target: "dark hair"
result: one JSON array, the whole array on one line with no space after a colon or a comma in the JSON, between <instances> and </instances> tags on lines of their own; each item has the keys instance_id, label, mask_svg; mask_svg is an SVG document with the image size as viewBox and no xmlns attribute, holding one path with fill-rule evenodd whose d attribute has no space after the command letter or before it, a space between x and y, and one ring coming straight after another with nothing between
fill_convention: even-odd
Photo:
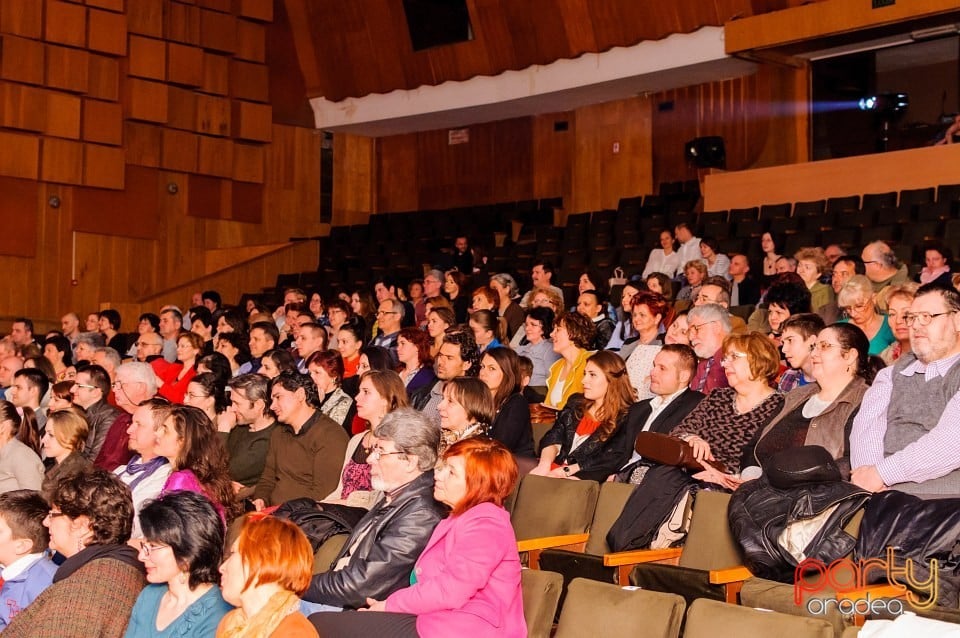
<instances>
[{"instance_id":1,"label":"dark hair","mask_svg":"<svg viewBox=\"0 0 960 638\"><path fill-rule=\"evenodd\" d=\"M279 331L275 323L266 321L261 321L253 324L250 328L250 332L256 329L263 331L266 336L270 337L274 344L278 343L279 339Z\"/></svg>"},{"instance_id":2,"label":"dark hair","mask_svg":"<svg viewBox=\"0 0 960 638\"><path fill-rule=\"evenodd\" d=\"M210 354L202 356L197 362L197 366L204 365L209 371L209 372L217 377L220 384L225 385L228 380L232 377L232 369L229 361L226 356L219 352L215 352Z\"/></svg>"},{"instance_id":3,"label":"dark hair","mask_svg":"<svg viewBox=\"0 0 960 638\"><path fill-rule=\"evenodd\" d=\"M272 396L272 389L278 386L287 391L294 393L301 388L304 391L306 403L312 406L319 405L318 392L315 384L309 375L299 373L296 369L283 371L276 377L272 380L268 396Z\"/></svg>"},{"instance_id":4,"label":"dark hair","mask_svg":"<svg viewBox=\"0 0 960 638\"><path fill-rule=\"evenodd\" d=\"M270 359L281 373L287 371L297 371L296 362L293 356L288 350L278 348L274 348L267 351L263 354L262 359Z\"/></svg>"},{"instance_id":5,"label":"dark hair","mask_svg":"<svg viewBox=\"0 0 960 638\"><path fill-rule=\"evenodd\" d=\"M700 239L700 245L705 245L712 250L715 254L721 254L720 245L718 241L714 237L710 236L705 236Z\"/></svg>"},{"instance_id":6,"label":"dark hair","mask_svg":"<svg viewBox=\"0 0 960 638\"><path fill-rule=\"evenodd\" d=\"M229 519L240 513L229 473L229 459L225 446L211 421L203 411L195 407L183 405L173 405L166 410L162 417L161 423L171 420L176 434L181 441L181 449L176 459L168 459L177 470L190 470L213 501L222 505Z\"/></svg>"},{"instance_id":7,"label":"dark hair","mask_svg":"<svg viewBox=\"0 0 960 638\"><path fill-rule=\"evenodd\" d=\"M25 356L23 363L25 367L21 369L32 369L41 372L47 380L48 384L51 384L56 380L56 373L51 362L47 358L40 354ZM45 396L47 391L41 392L41 399ZM105 349L112 353L116 353L114 349ZM29 347L35 347L34 343ZM25 352L27 347L23 348Z\"/></svg>"},{"instance_id":8,"label":"dark hair","mask_svg":"<svg viewBox=\"0 0 960 638\"><path fill-rule=\"evenodd\" d=\"M215 290L206 290L201 293L201 299L205 301L208 300L213 301L218 308L222 305L222 299L220 293Z\"/></svg>"},{"instance_id":9,"label":"dark hair","mask_svg":"<svg viewBox=\"0 0 960 638\"><path fill-rule=\"evenodd\" d=\"M801 283L785 282L781 282L772 285L767 293L766 300L768 307L776 304L788 310L791 315L802 313L809 313L811 310L811 294L805 284Z\"/></svg>"},{"instance_id":10,"label":"dark hair","mask_svg":"<svg viewBox=\"0 0 960 638\"><path fill-rule=\"evenodd\" d=\"M805 339L817 335L827 326L819 314L811 313L800 313L789 317L781 324L780 329L781 334L788 329L792 329L799 333Z\"/></svg>"},{"instance_id":11,"label":"dark hair","mask_svg":"<svg viewBox=\"0 0 960 638\"><path fill-rule=\"evenodd\" d=\"M361 356L366 355L371 370L393 370L394 365L393 360L388 349L380 346L368 345L361 349Z\"/></svg>"},{"instance_id":12,"label":"dark hair","mask_svg":"<svg viewBox=\"0 0 960 638\"><path fill-rule=\"evenodd\" d=\"M74 398L71 390L75 382L70 380L65 380L53 384L50 389L51 396L66 400L72 403Z\"/></svg>"},{"instance_id":13,"label":"dark hair","mask_svg":"<svg viewBox=\"0 0 960 638\"><path fill-rule=\"evenodd\" d=\"M159 333L159 324L160 320L159 316L153 313L142 313L138 318L138 324L144 321L148 321L152 328L154 333Z\"/></svg>"},{"instance_id":14,"label":"dark hair","mask_svg":"<svg viewBox=\"0 0 960 638\"><path fill-rule=\"evenodd\" d=\"M231 327L234 333L246 334L248 328L248 324L244 317L239 312L236 308L232 308L223 312L220 317L225 323ZM221 336L228 333L220 332Z\"/></svg>"},{"instance_id":15,"label":"dark hair","mask_svg":"<svg viewBox=\"0 0 960 638\"><path fill-rule=\"evenodd\" d=\"M13 540L23 539L31 541L33 545L31 553L43 551L49 546L49 530L43 523L49 511L49 506L38 491L23 489L0 493L0 515L4 520L11 531L11 536Z\"/></svg>"},{"instance_id":16,"label":"dark hair","mask_svg":"<svg viewBox=\"0 0 960 638\"><path fill-rule=\"evenodd\" d=\"M43 345L52 345L55 349L63 354L63 362L65 366L70 366L73 364L72 357L72 348L69 340L63 336L52 336L44 340Z\"/></svg>"},{"instance_id":17,"label":"dark hair","mask_svg":"<svg viewBox=\"0 0 960 638\"><path fill-rule=\"evenodd\" d=\"M247 400L254 404L258 400L262 400L265 404L263 413L266 415L269 411L271 401L269 391L270 385L270 381L262 375L256 374L244 374L232 378L227 385L233 390L243 390Z\"/></svg>"},{"instance_id":18,"label":"dark hair","mask_svg":"<svg viewBox=\"0 0 960 638\"><path fill-rule=\"evenodd\" d=\"M462 326L454 326L445 330L442 340L442 344L452 344L458 346L461 360L470 364L464 376L476 376L479 370L480 352L473 335L469 329Z\"/></svg>"},{"instance_id":19,"label":"dark hair","mask_svg":"<svg viewBox=\"0 0 960 638\"><path fill-rule=\"evenodd\" d=\"M856 375L861 377L871 385L877 373L883 366L883 362L878 362L877 357L869 356L869 340L861 329L852 323L834 323L823 329L833 330L841 347L845 350L854 349L858 354Z\"/></svg>"},{"instance_id":20,"label":"dark hair","mask_svg":"<svg viewBox=\"0 0 960 638\"><path fill-rule=\"evenodd\" d=\"M833 265L835 268L837 264L844 262L849 263L854 267L854 273L862 275L865 274L865 265L860 257L853 255L843 255L836 260Z\"/></svg>"},{"instance_id":21,"label":"dark hair","mask_svg":"<svg viewBox=\"0 0 960 638\"><path fill-rule=\"evenodd\" d=\"M100 468L90 467L62 475L53 487L50 496L50 505L58 507L62 513L72 519L82 516L88 517L93 538L90 544L124 544L130 539L134 510L131 493L128 487L115 475Z\"/></svg>"},{"instance_id":22,"label":"dark hair","mask_svg":"<svg viewBox=\"0 0 960 638\"><path fill-rule=\"evenodd\" d=\"M50 381L47 375L43 371L38 368L22 368L14 373L14 378L24 377L30 385L38 390L38 400L43 398L50 386Z\"/></svg>"},{"instance_id":23,"label":"dark hair","mask_svg":"<svg viewBox=\"0 0 960 638\"><path fill-rule=\"evenodd\" d=\"M335 308L345 313L347 321L354 316L354 314L351 305L342 299L336 298L326 304L327 314L329 315L331 309ZM342 327L347 325L346 321Z\"/></svg>"},{"instance_id":24,"label":"dark hair","mask_svg":"<svg viewBox=\"0 0 960 638\"><path fill-rule=\"evenodd\" d=\"M34 411L30 407L18 408L10 402L5 400L0 400L0 421L11 421L14 429L12 435L39 455L40 451L40 444L37 423Z\"/></svg>"},{"instance_id":25,"label":"dark hair","mask_svg":"<svg viewBox=\"0 0 960 638\"><path fill-rule=\"evenodd\" d=\"M526 311L526 316L540 322L543 330L544 337L548 339L553 330L555 317L555 313L551 308L543 307L533 307Z\"/></svg>"},{"instance_id":26,"label":"dark hair","mask_svg":"<svg viewBox=\"0 0 960 638\"><path fill-rule=\"evenodd\" d=\"M586 275L591 283L593 284L593 290L596 291L598 301L603 301L606 299L608 291L608 281L598 270L591 268L583 271L580 276Z\"/></svg>"},{"instance_id":27,"label":"dark hair","mask_svg":"<svg viewBox=\"0 0 960 638\"><path fill-rule=\"evenodd\" d=\"M605 300L603 299L598 291L594 289L587 289L580 293L578 296L588 295L594 297L595 302L600 308L601 313L605 312L602 306Z\"/></svg>"},{"instance_id":28,"label":"dark hair","mask_svg":"<svg viewBox=\"0 0 960 638\"><path fill-rule=\"evenodd\" d=\"M444 273L445 278L450 277L458 288L458 296L470 297L470 292L466 288L468 281L467 275L457 270L449 270Z\"/></svg>"},{"instance_id":29,"label":"dark hair","mask_svg":"<svg viewBox=\"0 0 960 638\"><path fill-rule=\"evenodd\" d=\"M180 569L189 574L188 587L195 588L202 584L220 584L219 566L223 559L224 531L223 522L211 501L200 493L189 491L173 491L145 504L138 515L144 539L169 545Z\"/></svg>"},{"instance_id":30,"label":"dark hair","mask_svg":"<svg viewBox=\"0 0 960 638\"><path fill-rule=\"evenodd\" d=\"M721 288L726 295L728 296L727 303L729 303L729 297L732 287L730 281L724 277L719 275L714 275L706 278L701 282L701 286L712 285Z\"/></svg>"},{"instance_id":31,"label":"dark hair","mask_svg":"<svg viewBox=\"0 0 960 638\"><path fill-rule=\"evenodd\" d=\"M214 398L214 409L217 414L224 412L228 405L225 389L226 379L215 373L209 372L195 375L189 382L201 386L208 397Z\"/></svg>"},{"instance_id":32,"label":"dark hair","mask_svg":"<svg viewBox=\"0 0 960 638\"><path fill-rule=\"evenodd\" d=\"M24 324L25 329L32 335L34 331L34 325L31 319L26 317L15 317L11 323L13 324L20 323Z\"/></svg>"},{"instance_id":33,"label":"dark hair","mask_svg":"<svg viewBox=\"0 0 960 638\"><path fill-rule=\"evenodd\" d=\"M678 367L688 370L692 378L695 374L698 363L698 358L693 348L685 344L665 344L661 347L660 352L672 353L677 355L678 363Z\"/></svg>"},{"instance_id":34,"label":"dark hair","mask_svg":"<svg viewBox=\"0 0 960 638\"><path fill-rule=\"evenodd\" d=\"M422 367L427 367L433 364L433 358L430 353L430 347L432 344L432 340L426 332L415 327L408 327L400 330L398 338L403 338L417 348L418 359Z\"/></svg>"},{"instance_id":35,"label":"dark hair","mask_svg":"<svg viewBox=\"0 0 960 638\"><path fill-rule=\"evenodd\" d=\"M160 316L162 317L163 314L171 314L178 325L182 325L183 314L177 309L173 307L169 307L161 311Z\"/></svg>"},{"instance_id":36,"label":"dark hair","mask_svg":"<svg viewBox=\"0 0 960 638\"><path fill-rule=\"evenodd\" d=\"M342 356L338 351L330 350L318 350L309 355L305 362L305 366L309 369L309 367L315 365L321 368L333 379L335 384L338 386L342 383L344 372L344 366Z\"/></svg>"},{"instance_id":37,"label":"dark hair","mask_svg":"<svg viewBox=\"0 0 960 638\"><path fill-rule=\"evenodd\" d=\"M483 356L488 356L496 362L502 373L502 381L498 387L493 393L494 408L498 411L509 397L516 393L520 392L521 371L519 358L515 351L506 347L497 347L486 350L481 357L481 364Z\"/></svg>"},{"instance_id":38,"label":"dark hair","mask_svg":"<svg viewBox=\"0 0 960 638\"><path fill-rule=\"evenodd\" d=\"M191 322L198 322L207 328L214 328L214 323L212 314L209 309L204 306L197 306L190 309Z\"/></svg>"},{"instance_id":39,"label":"dark hair","mask_svg":"<svg viewBox=\"0 0 960 638\"><path fill-rule=\"evenodd\" d=\"M595 338L596 332L596 328L592 320L576 312L568 312L560 315L556 322L556 326L563 326L567 331L571 342L577 347L583 349L589 349Z\"/></svg>"},{"instance_id":40,"label":"dark hair","mask_svg":"<svg viewBox=\"0 0 960 638\"><path fill-rule=\"evenodd\" d=\"M939 294L946 305L951 312L960 312L960 293L955 288L932 282L923 285L918 288L915 295L915 299L928 294Z\"/></svg>"},{"instance_id":41,"label":"dark hair","mask_svg":"<svg viewBox=\"0 0 960 638\"><path fill-rule=\"evenodd\" d=\"M113 330L119 330L121 326L121 315L117 310L110 308L112 309L105 309L99 312L98 317L102 319L107 319L108 322Z\"/></svg>"},{"instance_id":42,"label":"dark hair","mask_svg":"<svg viewBox=\"0 0 960 638\"><path fill-rule=\"evenodd\" d=\"M660 285L661 289L661 293L656 293L661 295L669 301L672 300L674 291L673 288L673 283L672 279L663 273L655 272L650 274L645 278L644 283L645 283L651 279L656 279ZM649 289L649 285L647 285L648 291Z\"/></svg>"},{"instance_id":43,"label":"dark hair","mask_svg":"<svg viewBox=\"0 0 960 638\"><path fill-rule=\"evenodd\" d=\"M109 374L103 367L95 364L91 364L80 370L78 368L78 373L83 372L89 376L91 385L95 385L102 393L104 399L108 396L111 388L111 382Z\"/></svg>"},{"instance_id":44,"label":"dark hair","mask_svg":"<svg viewBox=\"0 0 960 638\"><path fill-rule=\"evenodd\" d=\"M355 315L351 314L348 319L339 329L339 331L348 331L360 345L365 344L365 330L362 324L362 318Z\"/></svg>"},{"instance_id":45,"label":"dark hair","mask_svg":"<svg viewBox=\"0 0 960 638\"><path fill-rule=\"evenodd\" d=\"M249 343L249 339L245 333L239 332L221 332L216 336L220 342L226 342L238 350L235 358L238 363L244 363L250 359Z\"/></svg>"}]
</instances>

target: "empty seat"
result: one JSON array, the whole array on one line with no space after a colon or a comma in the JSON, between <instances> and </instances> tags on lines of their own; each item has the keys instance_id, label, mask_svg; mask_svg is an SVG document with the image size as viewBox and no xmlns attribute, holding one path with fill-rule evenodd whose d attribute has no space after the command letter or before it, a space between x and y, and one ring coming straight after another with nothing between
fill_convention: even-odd
<instances>
[{"instance_id":1,"label":"empty seat","mask_svg":"<svg viewBox=\"0 0 960 638\"><path fill-rule=\"evenodd\" d=\"M792 638L834 638L834 628L830 623L824 620L794 616L765 610L760 610L703 599L692 602L687 614L684 634L685 638L714 638L718 636L736 636L740 638L766 638L770 636L788 636Z\"/></svg>"},{"instance_id":2,"label":"empty seat","mask_svg":"<svg viewBox=\"0 0 960 638\"><path fill-rule=\"evenodd\" d=\"M824 213L826 204L825 200L813 200L815 201L798 202L794 204L793 213L794 217L802 217L819 216Z\"/></svg>"},{"instance_id":3,"label":"empty seat","mask_svg":"<svg viewBox=\"0 0 960 638\"><path fill-rule=\"evenodd\" d=\"M642 205L643 196L637 196L635 197L631 197L621 198L618 203L618 210L622 211L626 209L634 209L639 210Z\"/></svg>"},{"instance_id":4,"label":"empty seat","mask_svg":"<svg viewBox=\"0 0 960 638\"><path fill-rule=\"evenodd\" d=\"M872 212L882 208L896 208L898 195L894 190L893 192L868 194L865 194L862 201L861 210L865 212Z\"/></svg>"},{"instance_id":5,"label":"empty seat","mask_svg":"<svg viewBox=\"0 0 960 638\"><path fill-rule=\"evenodd\" d=\"M708 237L712 237L719 240L725 239L730 236L730 225L728 222L721 220L715 221L708 221L703 224L702 229L702 236Z\"/></svg>"},{"instance_id":6,"label":"empty seat","mask_svg":"<svg viewBox=\"0 0 960 638\"><path fill-rule=\"evenodd\" d=\"M860 208L860 198L858 194L852 196L828 198L826 202L825 211L829 213L845 213L853 211L858 211Z\"/></svg>"},{"instance_id":7,"label":"empty seat","mask_svg":"<svg viewBox=\"0 0 960 638\"><path fill-rule=\"evenodd\" d=\"M770 220L778 218L785 218L790 216L791 210L791 204L787 203L781 204L767 204L760 207L759 212L759 219L764 220Z\"/></svg>"},{"instance_id":8,"label":"empty seat","mask_svg":"<svg viewBox=\"0 0 960 638\"><path fill-rule=\"evenodd\" d=\"M900 192L899 206L915 206L928 203L934 201L935 197L935 189L932 187L926 188L904 190Z\"/></svg>"},{"instance_id":9,"label":"empty seat","mask_svg":"<svg viewBox=\"0 0 960 638\"><path fill-rule=\"evenodd\" d=\"M755 221L741 221L736 224L736 232L738 236L743 237L760 238L768 229L767 222L754 220Z\"/></svg>"},{"instance_id":10,"label":"empty seat","mask_svg":"<svg viewBox=\"0 0 960 638\"><path fill-rule=\"evenodd\" d=\"M553 572L525 569L521 573L521 580L524 615L527 626L528 638L549 638L551 633L562 588L563 580L561 575Z\"/></svg>"},{"instance_id":11,"label":"empty seat","mask_svg":"<svg viewBox=\"0 0 960 638\"><path fill-rule=\"evenodd\" d=\"M948 185L940 185L937 190L937 201L960 202L960 184L952 184Z\"/></svg>"},{"instance_id":12,"label":"empty seat","mask_svg":"<svg viewBox=\"0 0 960 638\"><path fill-rule=\"evenodd\" d=\"M819 233L812 231L800 231L795 233L787 235L784 246L784 253L787 255L792 255L803 247L815 247L820 245Z\"/></svg>"},{"instance_id":13,"label":"empty seat","mask_svg":"<svg viewBox=\"0 0 960 638\"><path fill-rule=\"evenodd\" d=\"M759 208L755 207L746 208L730 209L728 219L732 224L737 224L743 221L757 221L759 218Z\"/></svg>"},{"instance_id":14,"label":"empty seat","mask_svg":"<svg viewBox=\"0 0 960 638\"><path fill-rule=\"evenodd\" d=\"M915 211L917 220L922 222L925 221L943 221L953 217L952 203L949 201L939 201L918 205Z\"/></svg>"},{"instance_id":15,"label":"empty seat","mask_svg":"<svg viewBox=\"0 0 960 638\"><path fill-rule=\"evenodd\" d=\"M938 239L941 231L941 223L938 221L916 221L904 226L902 230L902 235L901 239L904 244L912 246L918 246L927 241Z\"/></svg>"},{"instance_id":16,"label":"empty seat","mask_svg":"<svg viewBox=\"0 0 960 638\"><path fill-rule=\"evenodd\" d=\"M685 605L683 598L674 595L640 590L626 590L615 585L577 578L569 585L567 597L563 605L555 638L605 638L640 635L646 638L678 638Z\"/></svg>"}]
</instances>

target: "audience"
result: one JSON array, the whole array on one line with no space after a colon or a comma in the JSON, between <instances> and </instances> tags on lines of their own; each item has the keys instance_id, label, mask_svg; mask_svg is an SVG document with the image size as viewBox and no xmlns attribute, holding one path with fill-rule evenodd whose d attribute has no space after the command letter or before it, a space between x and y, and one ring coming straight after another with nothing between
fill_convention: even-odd
<instances>
[{"instance_id":1,"label":"audience","mask_svg":"<svg viewBox=\"0 0 960 638\"><path fill-rule=\"evenodd\" d=\"M516 352L504 347L487 350L481 358L479 373L479 378L487 387L492 396L494 413L489 432L490 437L500 441L516 456L522 459L533 458L534 452L530 413L527 400L522 393L520 361Z\"/></svg>"},{"instance_id":2,"label":"audience","mask_svg":"<svg viewBox=\"0 0 960 638\"><path fill-rule=\"evenodd\" d=\"M146 503L160 495L172 471L171 465L165 457L158 455L156 449L157 441L156 430L161 424L166 415L169 403L161 398L155 398L144 401L136 408L127 431L129 439L129 447L133 454L130 462L117 468L114 472L129 489L132 497L134 517L132 525L131 538L139 540L142 536L138 515Z\"/></svg>"},{"instance_id":3,"label":"audience","mask_svg":"<svg viewBox=\"0 0 960 638\"><path fill-rule=\"evenodd\" d=\"M49 496L60 477L87 469L92 466L92 462L81 454L88 435L88 425L81 409L72 407L51 412L48 418L41 441L41 446L44 458L53 463L46 472L41 491L45 496Z\"/></svg>"},{"instance_id":4,"label":"audience","mask_svg":"<svg viewBox=\"0 0 960 638\"><path fill-rule=\"evenodd\" d=\"M583 370L590 353L589 349L595 339L595 327L591 320L579 313L568 313L558 316L551 338L554 352L561 357L551 365L547 380L546 395L544 401L544 406L557 410L563 409L569 397L582 391Z\"/></svg>"},{"instance_id":5,"label":"audience","mask_svg":"<svg viewBox=\"0 0 960 638\"><path fill-rule=\"evenodd\" d=\"M5 532L0 539L0 565L2 565L0 595L5 604L0 607L0 631L6 628L13 618L25 609L46 589L50 586L57 568L46 551L50 541L49 533L44 523L49 513L48 504L36 490L13 490L0 493L0 526Z\"/></svg>"},{"instance_id":6,"label":"audience","mask_svg":"<svg viewBox=\"0 0 960 638\"><path fill-rule=\"evenodd\" d=\"M39 456L40 452L38 430L33 411L29 408L18 408L8 401L0 401L0 493L20 489L40 490L44 475L44 466Z\"/></svg>"},{"instance_id":7,"label":"audience","mask_svg":"<svg viewBox=\"0 0 960 638\"><path fill-rule=\"evenodd\" d=\"M844 315L840 322L849 322L861 329L867 337L870 343L870 356L878 355L889 346L894 343L896 339L886 318L878 309L877 294L868 277L858 275L853 277L845 283L838 296L838 304Z\"/></svg>"}]
</instances>

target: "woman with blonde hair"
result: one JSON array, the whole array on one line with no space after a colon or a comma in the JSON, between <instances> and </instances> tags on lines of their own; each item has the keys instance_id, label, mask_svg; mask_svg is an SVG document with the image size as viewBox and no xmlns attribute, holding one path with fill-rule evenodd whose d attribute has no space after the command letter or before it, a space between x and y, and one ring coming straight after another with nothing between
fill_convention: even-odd
<instances>
[{"instance_id":1,"label":"woman with blonde hair","mask_svg":"<svg viewBox=\"0 0 960 638\"><path fill-rule=\"evenodd\" d=\"M55 464L47 470L41 490L48 498L56 483L62 476L90 468L93 463L82 455L89 431L89 425L83 411L76 406L51 412L48 416L41 441L45 457L54 460Z\"/></svg>"},{"instance_id":2,"label":"woman with blonde hair","mask_svg":"<svg viewBox=\"0 0 960 638\"><path fill-rule=\"evenodd\" d=\"M636 394L630 382L623 360L614 352L602 351L589 357L585 363L582 384L582 394L573 395L558 416L554 427L543 436L538 466L530 473L561 478L576 478L603 481L622 467L630 459L633 443L631 434L637 432L642 425L638 418Z\"/></svg>"},{"instance_id":3,"label":"woman with blonde hair","mask_svg":"<svg viewBox=\"0 0 960 638\"><path fill-rule=\"evenodd\" d=\"M902 355L912 351L909 335L909 329L906 323L905 316L909 311L919 285L913 281L889 287L886 295L887 307L887 322L897 341L884 349L879 355L886 365L891 365Z\"/></svg>"},{"instance_id":4,"label":"woman with blonde hair","mask_svg":"<svg viewBox=\"0 0 960 638\"><path fill-rule=\"evenodd\" d=\"M855 275L848 280L840 290L837 300L839 308L843 311L845 317L839 321L845 323L849 322L861 329L867 337L870 343L869 356L879 355L884 349L897 341L884 315L878 310L876 296L871 282L865 275Z\"/></svg>"},{"instance_id":5,"label":"woman with blonde hair","mask_svg":"<svg viewBox=\"0 0 960 638\"><path fill-rule=\"evenodd\" d=\"M833 303L834 295L832 287L820 281L821 277L830 269L830 263L821 247L804 247L795 253L794 257L797 261L797 273L801 278L811 294L811 312L819 313L826 306Z\"/></svg>"}]
</instances>

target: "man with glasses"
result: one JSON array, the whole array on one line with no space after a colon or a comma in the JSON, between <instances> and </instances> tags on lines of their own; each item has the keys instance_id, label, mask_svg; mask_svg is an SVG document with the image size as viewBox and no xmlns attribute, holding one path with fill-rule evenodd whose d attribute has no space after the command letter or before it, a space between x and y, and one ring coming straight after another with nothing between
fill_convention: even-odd
<instances>
[{"instance_id":1,"label":"man with glasses","mask_svg":"<svg viewBox=\"0 0 960 638\"><path fill-rule=\"evenodd\" d=\"M719 304L705 304L691 308L687 316L690 344L699 359L696 372L689 384L690 389L706 394L716 388L728 387L728 383L721 364L723 339L731 332L730 314Z\"/></svg>"},{"instance_id":2,"label":"man with glasses","mask_svg":"<svg viewBox=\"0 0 960 638\"><path fill-rule=\"evenodd\" d=\"M136 362L121 364L116 373L116 380L112 386L117 406L121 411L109 428L94 463L99 468L112 472L118 467L129 462L131 455L128 445L129 439L128 429L132 420L132 415L138 406L145 401L154 397L157 392L157 379L152 367L148 363Z\"/></svg>"},{"instance_id":3,"label":"man with glasses","mask_svg":"<svg viewBox=\"0 0 960 638\"><path fill-rule=\"evenodd\" d=\"M909 280L907 266L901 264L895 253L885 242L875 241L864 247L861 256L864 266L865 274L870 281L881 305L886 308L882 291L889 286L904 283Z\"/></svg>"},{"instance_id":4,"label":"man with glasses","mask_svg":"<svg viewBox=\"0 0 960 638\"><path fill-rule=\"evenodd\" d=\"M97 365L92 365L77 373L76 379L71 389L73 396L73 402L83 408L89 425L88 437L81 455L93 462L99 454L111 425L120 414L120 410L107 402L111 384L109 375L105 369Z\"/></svg>"},{"instance_id":5,"label":"man with glasses","mask_svg":"<svg viewBox=\"0 0 960 638\"><path fill-rule=\"evenodd\" d=\"M373 487L383 492L383 496L357 524L328 571L314 576L303 600L320 605L304 604L305 613L367 607L367 598L382 600L395 591L409 586L414 564L426 545L435 527L445 515L445 510L433 497L434 473L440 436L439 429L421 414L411 408L401 408L386 415L374 432L376 442L366 461L370 466Z\"/></svg>"},{"instance_id":6,"label":"man with glasses","mask_svg":"<svg viewBox=\"0 0 960 638\"><path fill-rule=\"evenodd\" d=\"M703 282L697 295L693 301L693 306L700 306L708 304L716 304L729 312L731 283L723 276L716 275L706 278ZM731 332L738 334L747 332L746 322L738 316L730 315L731 327Z\"/></svg>"},{"instance_id":7,"label":"man with glasses","mask_svg":"<svg viewBox=\"0 0 960 638\"><path fill-rule=\"evenodd\" d=\"M376 317L380 333L372 340L372 345L386 348L389 352L394 364L398 364L397 349L397 340L406 311L404 305L398 299L387 298L380 302Z\"/></svg>"},{"instance_id":8,"label":"man with glasses","mask_svg":"<svg viewBox=\"0 0 960 638\"><path fill-rule=\"evenodd\" d=\"M864 397L851 434L852 483L874 492L890 488L927 498L960 497L960 338L960 295L956 290L935 284L921 286L903 319L909 328L912 352L905 354L892 365L880 371Z\"/></svg>"}]
</instances>

